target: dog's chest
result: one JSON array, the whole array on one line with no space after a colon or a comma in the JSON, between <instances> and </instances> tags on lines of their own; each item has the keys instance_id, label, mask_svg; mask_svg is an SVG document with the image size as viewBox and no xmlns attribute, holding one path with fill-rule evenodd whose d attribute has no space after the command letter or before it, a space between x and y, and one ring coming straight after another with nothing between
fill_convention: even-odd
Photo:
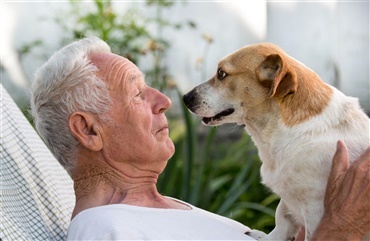
<instances>
[{"instance_id":1,"label":"dog's chest","mask_svg":"<svg viewBox=\"0 0 370 241\"><path fill-rule=\"evenodd\" d=\"M315 198L321 198L324 189L326 181L330 171L332 154L335 149L335 144L330 147L319 142L315 143L301 135L294 135L288 132L284 132L287 134L279 134L274 138L270 138L270 142L262 143L258 147L260 157L262 161L261 172L262 182L281 197L291 199L298 196L300 200Z\"/></svg>"},{"instance_id":2,"label":"dog's chest","mask_svg":"<svg viewBox=\"0 0 370 241\"><path fill-rule=\"evenodd\" d=\"M303 166L290 160L290 162L276 163L277 165L274 166L262 164L261 170L262 182L267 186L275 193L281 197L281 199L289 205L291 211L296 214L296 219L302 215L302 210L306 210L312 201L323 200L326 184L327 177L330 169L330 165L323 165L321 169L315 171L315 167L311 166Z\"/></svg>"}]
</instances>

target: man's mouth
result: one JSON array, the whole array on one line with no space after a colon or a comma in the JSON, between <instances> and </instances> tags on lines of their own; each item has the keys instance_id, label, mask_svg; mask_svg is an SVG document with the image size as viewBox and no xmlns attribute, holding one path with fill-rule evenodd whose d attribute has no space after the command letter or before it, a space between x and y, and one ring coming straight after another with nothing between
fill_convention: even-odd
<instances>
[{"instance_id":1,"label":"man's mouth","mask_svg":"<svg viewBox=\"0 0 370 241\"><path fill-rule=\"evenodd\" d=\"M157 131L157 133L161 132L165 130L168 130L168 125L167 124L161 128Z\"/></svg>"},{"instance_id":2,"label":"man's mouth","mask_svg":"<svg viewBox=\"0 0 370 241\"><path fill-rule=\"evenodd\" d=\"M230 109L227 109L223 111L212 117L203 117L202 120L205 124L208 124L210 122L217 121L221 119L222 117L227 116L233 113L234 111L234 109L232 108L228 108Z\"/></svg>"}]
</instances>

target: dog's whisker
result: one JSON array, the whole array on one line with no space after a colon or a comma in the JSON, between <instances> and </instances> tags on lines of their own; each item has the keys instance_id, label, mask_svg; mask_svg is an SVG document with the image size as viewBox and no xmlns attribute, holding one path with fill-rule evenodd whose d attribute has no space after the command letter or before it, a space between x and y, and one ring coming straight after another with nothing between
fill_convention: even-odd
<instances>
[{"instance_id":1,"label":"dog's whisker","mask_svg":"<svg viewBox=\"0 0 370 241\"><path fill-rule=\"evenodd\" d=\"M236 124L233 126L233 128L232 132L234 132L238 131L240 126Z\"/></svg>"}]
</instances>

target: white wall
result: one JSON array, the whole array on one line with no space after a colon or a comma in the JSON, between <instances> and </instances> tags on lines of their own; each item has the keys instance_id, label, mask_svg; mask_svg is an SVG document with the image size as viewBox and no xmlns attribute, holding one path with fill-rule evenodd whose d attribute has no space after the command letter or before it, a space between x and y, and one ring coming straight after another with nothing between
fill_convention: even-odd
<instances>
[{"instance_id":1,"label":"white wall","mask_svg":"<svg viewBox=\"0 0 370 241\"><path fill-rule=\"evenodd\" d=\"M171 41L172 47L169 53L167 62L173 75L182 90L187 91L195 85L209 78L216 70L219 59L232 52L248 44L264 40L266 31L266 4L262 1L241 1L232 3L220 2L216 3L204 2L190 2L185 5L179 4L173 9L169 10L169 16L173 17L175 21L182 21L191 20L198 24L197 30L187 29L183 31L170 31L167 36ZM207 47L207 43L201 36L206 34L213 38L212 44ZM202 57L206 57L201 68L197 68L198 60ZM208 54L204 53L208 47ZM249 15L253 15L253 18L248 18Z\"/></svg>"},{"instance_id":2,"label":"white wall","mask_svg":"<svg viewBox=\"0 0 370 241\"><path fill-rule=\"evenodd\" d=\"M51 19L59 12L66 8L70 5L66 3L34 2L24 2L2 1L0 6L1 20L0 24L1 28L1 39L0 43L2 66L6 70L1 70L1 81L5 87L15 99L23 104L27 100L29 93L28 87L33 77L35 70L45 61L46 55L50 55L58 47L59 39L61 35L61 31ZM20 63L17 51L22 46L38 39L42 40L44 44L43 47L37 47L28 55L25 56Z\"/></svg>"},{"instance_id":3,"label":"white wall","mask_svg":"<svg viewBox=\"0 0 370 241\"><path fill-rule=\"evenodd\" d=\"M345 94L360 98L361 105L368 110L370 110L369 83L369 2L333 2L272 2L268 3L268 27L267 40L275 43L279 45L295 58L299 60L319 74L323 80L330 84L334 85L341 89Z\"/></svg>"},{"instance_id":4,"label":"white wall","mask_svg":"<svg viewBox=\"0 0 370 241\"><path fill-rule=\"evenodd\" d=\"M299 60L315 71L327 82L338 86L344 93L360 98L361 105L370 111L369 74L369 2L344 2L340 1L306 2L281 2L254 0L246 1L189 1L184 4L178 3L164 13L168 19L179 22L192 19L199 26L194 31L188 28L178 31L165 31L166 36L173 46L168 54L167 62L170 72L183 91L189 90L193 85L205 80L213 74L219 59L243 46L254 42L265 41L270 41L279 45L295 58ZM19 2L3 1L1 8L1 25L2 39L0 43L2 58L8 60L14 59L14 50L23 44L39 38L43 40L46 45L45 50L37 49L24 59L22 64L25 70L24 79L32 79L33 72L42 62L43 57L41 53L49 54L58 47L61 31L50 19L70 6L68 2ZM14 64L6 71L1 71L2 83L14 93L19 92L14 83L22 82L22 73L13 74L21 66ZM202 37L203 33L213 37L214 41L210 46L203 71L197 70L197 60L204 55L206 44ZM115 9L122 11L130 6L137 6L148 14L152 14L142 2L115 2ZM141 68L145 69L145 64L142 64ZM41 17L48 19L44 22Z\"/></svg>"}]
</instances>

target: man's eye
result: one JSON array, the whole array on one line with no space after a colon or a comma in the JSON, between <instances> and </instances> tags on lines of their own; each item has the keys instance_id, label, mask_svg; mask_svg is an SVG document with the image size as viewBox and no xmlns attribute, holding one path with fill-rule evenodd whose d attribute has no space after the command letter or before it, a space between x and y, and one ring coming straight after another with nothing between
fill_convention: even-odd
<instances>
[{"instance_id":1,"label":"man's eye","mask_svg":"<svg viewBox=\"0 0 370 241\"><path fill-rule=\"evenodd\" d=\"M137 92L136 93L133 97L136 98L134 99L141 98L142 94L142 92L141 91L139 91Z\"/></svg>"},{"instance_id":2,"label":"man's eye","mask_svg":"<svg viewBox=\"0 0 370 241\"><path fill-rule=\"evenodd\" d=\"M228 73L224 72L220 67L217 72L218 79L222 80L223 79L228 75L226 74Z\"/></svg>"}]
</instances>

